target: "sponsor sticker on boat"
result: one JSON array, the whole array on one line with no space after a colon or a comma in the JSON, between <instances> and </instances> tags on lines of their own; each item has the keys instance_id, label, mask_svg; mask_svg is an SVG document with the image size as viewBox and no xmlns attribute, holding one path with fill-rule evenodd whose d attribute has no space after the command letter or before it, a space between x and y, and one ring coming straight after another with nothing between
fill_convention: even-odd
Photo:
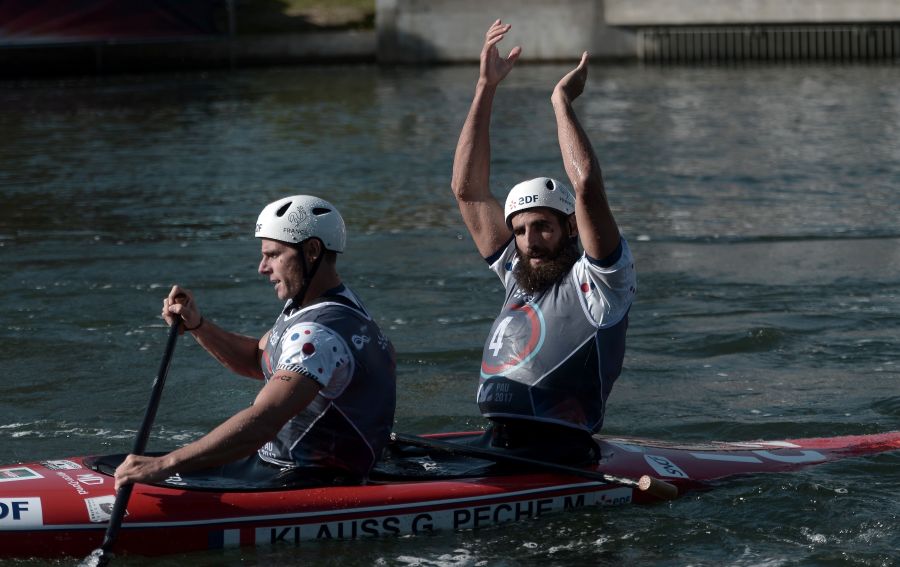
<instances>
[{"instance_id":1,"label":"sponsor sticker on boat","mask_svg":"<svg viewBox=\"0 0 900 567\"><path fill-rule=\"evenodd\" d=\"M74 470L82 468L79 464L69 460L52 460L50 461L41 461L40 464L46 468L52 470Z\"/></svg>"},{"instance_id":2,"label":"sponsor sticker on boat","mask_svg":"<svg viewBox=\"0 0 900 567\"><path fill-rule=\"evenodd\" d=\"M41 499L37 497L22 497L20 498L0 498L0 526L14 529L43 526Z\"/></svg>"},{"instance_id":3,"label":"sponsor sticker on boat","mask_svg":"<svg viewBox=\"0 0 900 567\"><path fill-rule=\"evenodd\" d=\"M77 475L77 481L83 484L95 486L104 484L105 480L103 476L93 473L86 473Z\"/></svg>"},{"instance_id":4,"label":"sponsor sticker on boat","mask_svg":"<svg viewBox=\"0 0 900 567\"><path fill-rule=\"evenodd\" d=\"M104 485L105 481L105 477L101 475L92 472L88 472L79 474L75 473L77 478L74 478L66 472L57 471L55 474L74 489L80 495L87 496L90 492L87 487Z\"/></svg>"},{"instance_id":5,"label":"sponsor sticker on boat","mask_svg":"<svg viewBox=\"0 0 900 567\"><path fill-rule=\"evenodd\" d=\"M655 455L645 454L644 457L646 461L657 473L660 477L681 478L690 478L682 469L665 457L660 455Z\"/></svg>"},{"instance_id":6,"label":"sponsor sticker on boat","mask_svg":"<svg viewBox=\"0 0 900 567\"><path fill-rule=\"evenodd\" d=\"M44 477L28 467L14 467L10 468L0 469L0 482L6 482L37 479Z\"/></svg>"},{"instance_id":7,"label":"sponsor sticker on boat","mask_svg":"<svg viewBox=\"0 0 900 567\"><path fill-rule=\"evenodd\" d=\"M165 479L163 482L168 485L181 486L187 486L188 483L184 481L180 474L176 472L171 476Z\"/></svg>"},{"instance_id":8,"label":"sponsor sticker on boat","mask_svg":"<svg viewBox=\"0 0 900 567\"><path fill-rule=\"evenodd\" d=\"M107 496L96 497L84 499L87 509L91 523L97 523L108 522L111 517L113 506L115 502L115 495L109 495ZM125 515L128 516L127 509Z\"/></svg>"},{"instance_id":9,"label":"sponsor sticker on boat","mask_svg":"<svg viewBox=\"0 0 900 567\"><path fill-rule=\"evenodd\" d=\"M620 487L605 490L599 493L598 494L596 504L600 506L618 506L632 503L633 489L626 487Z\"/></svg>"}]
</instances>

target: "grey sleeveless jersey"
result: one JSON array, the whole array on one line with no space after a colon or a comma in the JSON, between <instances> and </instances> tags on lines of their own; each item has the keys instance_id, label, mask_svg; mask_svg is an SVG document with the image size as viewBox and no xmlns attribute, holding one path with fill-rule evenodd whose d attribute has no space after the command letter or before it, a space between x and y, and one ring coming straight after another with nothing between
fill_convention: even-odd
<instances>
[{"instance_id":1,"label":"grey sleeveless jersey","mask_svg":"<svg viewBox=\"0 0 900 567\"><path fill-rule=\"evenodd\" d=\"M561 280L544 291L531 295L518 288L513 272L519 259L514 239L494 257L488 259L491 269L501 277L506 289L505 303L485 342L477 400L482 414L491 418L511 417L562 424L595 433L601 428L607 398L622 369L629 310L636 292L636 281L633 261L627 242L622 238L620 249L601 263L583 255Z\"/></svg>"},{"instance_id":2,"label":"grey sleeveless jersey","mask_svg":"<svg viewBox=\"0 0 900 567\"><path fill-rule=\"evenodd\" d=\"M322 387L308 407L286 423L275 438L259 450L260 458L275 465L314 467L345 470L362 478L369 472L387 442L393 422L396 397L395 350L352 291L342 286L337 291L341 297L325 297L322 301L302 309L295 309L289 300L273 327L262 357L262 368L266 382L280 369L297 372L320 383Z\"/></svg>"}]
</instances>

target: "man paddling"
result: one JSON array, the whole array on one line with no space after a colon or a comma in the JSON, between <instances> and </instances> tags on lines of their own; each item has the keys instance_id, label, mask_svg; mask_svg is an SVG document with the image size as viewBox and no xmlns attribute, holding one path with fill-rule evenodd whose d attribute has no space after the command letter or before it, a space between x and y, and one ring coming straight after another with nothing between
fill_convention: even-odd
<instances>
[{"instance_id":1,"label":"man paddling","mask_svg":"<svg viewBox=\"0 0 900 567\"><path fill-rule=\"evenodd\" d=\"M453 165L452 188L465 223L478 250L506 286L506 301L485 342L477 400L482 413L493 422L485 440L492 446L547 459L578 463L596 458L592 436L602 425L607 397L622 368L628 315L637 288L632 255L618 228L608 204L600 167L591 145L573 109L573 102L584 90L589 60L586 52L577 67L561 79L550 96L565 170L574 188L574 195L565 184L545 176L521 182L510 190L504 207L489 191L490 151L489 129L493 100L498 86L516 63L522 48L514 47L504 59L496 47L512 26L497 20L488 30L480 57L480 72L473 101L459 137ZM584 254L577 248L580 239Z\"/></svg>"},{"instance_id":2,"label":"man paddling","mask_svg":"<svg viewBox=\"0 0 900 567\"><path fill-rule=\"evenodd\" d=\"M268 204L259 215L254 235L261 240L262 259L257 270L274 285L277 297L286 303L270 331L259 339L227 332L200 314L191 292L175 285L164 300L162 314L169 326L180 321L200 345L229 370L265 382L253 404L230 418L203 438L160 457L130 455L115 471L116 488L128 483L161 481L177 474L216 467L214 474L237 477L251 484L269 482L274 477L330 482L339 477L344 483L364 480L388 440L395 408L395 351L354 292L344 285L336 270L336 256L344 251L346 236L344 221L336 208L324 199L297 194Z\"/></svg>"}]
</instances>

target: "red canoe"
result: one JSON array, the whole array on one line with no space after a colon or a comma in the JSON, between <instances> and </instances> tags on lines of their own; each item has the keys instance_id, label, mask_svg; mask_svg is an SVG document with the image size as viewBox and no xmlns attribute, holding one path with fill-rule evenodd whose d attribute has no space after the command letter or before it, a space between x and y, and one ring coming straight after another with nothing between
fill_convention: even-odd
<instances>
[{"instance_id":1,"label":"red canoe","mask_svg":"<svg viewBox=\"0 0 900 567\"><path fill-rule=\"evenodd\" d=\"M250 545L294 545L303 540L414 534L437 530L470 529L584 507L653 502L655 498L630 486L584 479L574 475L531 471L492 470L484 461L457 457L457 475L446 478L446 455L421 450L389 459L368 485L262 490L227 490L178 486L179 478L166 485L136 485L114 550L118 554L158 555ZM84 557L101 544L114 498L113 480L103 467L90 468L98 459L74 458L0 466L0 557ZM900 431L870 435L732 443L678 444L631 438L598 438L603 458L597 469L614 476L633 478L649 475L676 485L680 493L703 487L710 481L736 475L787 471L834 460L900 449ZM460 441L472 434L440 435L440 439Z\"/></svg>"}]
</instances>

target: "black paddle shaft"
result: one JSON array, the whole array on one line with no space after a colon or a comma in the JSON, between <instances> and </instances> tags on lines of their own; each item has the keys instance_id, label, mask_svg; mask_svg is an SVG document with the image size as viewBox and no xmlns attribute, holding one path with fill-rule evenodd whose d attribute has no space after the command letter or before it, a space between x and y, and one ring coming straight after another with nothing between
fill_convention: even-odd
<instances>
[{"instance_id":1,"label":"black paddle shaft","mask_svg":"<svg viewBox=\"0 0 900 567\"><path fill-rule=\"evenodd\" d=\"M181 326L180 318L170 328L164 354L156 377L152 386L150 399L141 425L135 440L132 453L136 455L143 455L160 402L162 393ZM109 562L110 552L119 532L133 488L133 484L129 484L120 488L117 492L109 522L101 547L94 551L88 559L93 561L87 564L102 566Z\"/></svg>"},{"instance_id":2,"label":"black paddle shaft","mask_svg":"<svg viewBox=\"0 0 900 567\"><path fill-rule=\"evenodd\" d=\"M638 479L619 477L597 471L507 454L492 450L442 441L441 440L397 433L392 433L390 437L393 441L415 446L437 450L448 453L474 457L498 463L518 464L546 470L604 482L634 487L647 492L661 499L668 500L674 499L678 494L677 488L669 483L645 475Z\"/></svg>"},{"instance_id":3,"label":"black paddle shaft","mask_svg":"<svg viewBox=\"0 0 900 567\"><path fill-rule=\"evenodd\" d=\"M142 455L145 451L151 430L160 402L163 389L179 334L181 323L179 318L170 328L164 354L155 380L152 386L150 400L133 447L132 453L136 455Z\"/></svg>"}]
</instances>

